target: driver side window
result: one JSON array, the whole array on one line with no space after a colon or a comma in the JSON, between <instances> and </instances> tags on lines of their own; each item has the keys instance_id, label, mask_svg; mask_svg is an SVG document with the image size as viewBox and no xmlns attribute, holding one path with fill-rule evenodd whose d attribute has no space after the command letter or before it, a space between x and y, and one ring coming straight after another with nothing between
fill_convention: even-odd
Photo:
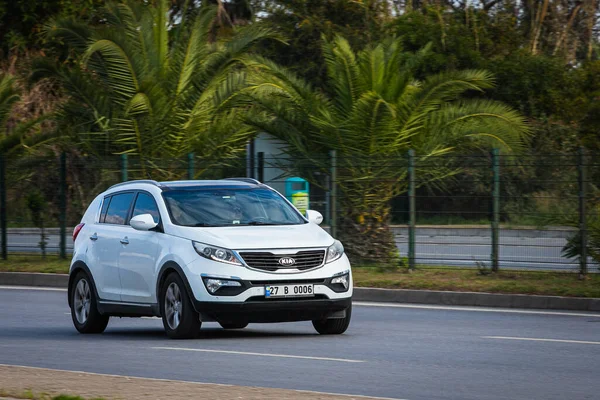
<instances>
[{"instance_id":1,"label":"driver side window","mask_svg":"<svg viewBox=\"0 0 600 400\"><path fill-rule=\"evenodd\" d=\"M138 215L145 214L150 214L153 218L154 222L158 224L160 221L160 214L156 203L154 199L151 195L144 193L140 192L137 197L133 211L132 218Z\"/></svg>"}]
</instances>

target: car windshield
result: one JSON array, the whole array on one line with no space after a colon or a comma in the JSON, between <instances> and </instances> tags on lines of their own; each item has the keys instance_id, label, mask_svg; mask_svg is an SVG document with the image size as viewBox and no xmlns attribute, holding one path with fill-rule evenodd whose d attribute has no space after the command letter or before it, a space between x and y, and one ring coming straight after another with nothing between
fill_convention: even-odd
<instances>
[{"instance_id":1,"label":"car windshield","mask_svg":"<svg viewBox=\"0 0 600 400\"><path fill-rule=\"evenodd\" d=\"M163 192L163 196L173 222L178 225L200 227L223 226L276 225L290 225L307 223L299 213L275 192L271 190L259 188L260 189L214 189L178 190Z\"/></svg>"}]
</instances>

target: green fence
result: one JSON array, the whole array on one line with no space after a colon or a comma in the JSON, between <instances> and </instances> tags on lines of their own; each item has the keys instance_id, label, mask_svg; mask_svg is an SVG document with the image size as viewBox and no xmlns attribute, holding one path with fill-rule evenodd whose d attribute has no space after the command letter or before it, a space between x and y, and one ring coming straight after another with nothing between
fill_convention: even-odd
<instances>
[{"instance_id":1,"label":"green fence","mask_svg":"<svg viewBox=\"0 0 600 400\"><path fill-rule=\"evenodd\" d=\"M347 159L334 152L327 155L328 169L320 170L310 165L315 161L270 157L261 153L254 159L203 160L191 154L179 159L148 160L123 154L102 159L75 154L55 154L17 159L0 159L0 226L1 256L5 259L14 253L57 254L65 259L72 250L70 231L78 222L90 201L99 193L115 183L136 179L174 180L179 179L214 179L250 175L275 186L291 175L305 176L311 183L311 205L325 215L325 227L335 236L343 235L341 221L349 212L350 196L356 196L357 188L389 184L386 179L398 179L398 195L391 199L389 217L384 223L390 227L399 253L398 262L414 269L422 265L445 267L488 267L492 269L555 270L585 273L598 271L596 250L599 222L598 182L600 171L593 155L581 151L575 154L547 155L532 154L504 155L495 150L489 153L432 157L424 157L411 151L395 159L363 160ZM432 179L432 171L448 171L446 179ZM383 177L376 174L384 168L398 173ZM356 177L361 170L370 171L362 181ZM390 261L376 257L369 261L376 264ZM349 184L356 188L350 195Z\"/></svg>"}]
</instances>

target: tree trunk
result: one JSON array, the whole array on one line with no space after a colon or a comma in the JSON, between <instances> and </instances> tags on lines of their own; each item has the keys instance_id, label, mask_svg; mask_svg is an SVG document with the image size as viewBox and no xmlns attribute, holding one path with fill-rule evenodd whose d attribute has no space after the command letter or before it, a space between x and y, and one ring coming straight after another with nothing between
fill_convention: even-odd
<instances>
[{"instance_id":1,"label":"tree trunk","mask_svg":"<svg viewBox=\"0 0 600 400\"><path fill-rule=\"evenodd\" d=\"M546 17L549 4L549 0L543 0L543 3L538 6L538 10L536 14L535 20L533 25L532 36L531 53L535 55L538 51L539 39L544 21Z\"/></svg>"},{"instance_id":2,"label":"tree trunk","mask_svg":"<svg viewBox=\"0 0 600 400\"><path fill-rule=\"evenodd\" d=\"M593 33L594 27L596 23L596 12L598 5L598 0L588 0L588 9L586 10L587 16L587 30L586 35L587 43L586 60L590 61L592 57L593 51L594 36Z\"/></svg>"},{"instance_id":3,"label":"tree trunk","mask_svg":"<svg viewBox=\"0 0 600 400\"><path fill-rule=\"evenodd\" d=\"M566 36L567 36L568 32L573 24L575 18L579 12L582 6L582 2L579 2L572 11L565 26L557 40L554 50L552 54L555 55L559 50L565 40Z\"/></svg>"},{"instance_id":4,"label":"tree trunk","mask_svg":"<svg viewBox=\"0 0 600 400\"><path fill-rule=\"evenodd\" d=\"M375 192L366 194L370 201L365 202L363 196L343 196L340 202L341 211L338 217L338 235L344 246L347 254L352 262L360 264L397 265L398 259L398 252L393 234L389 225L390 219L390 208L388 194Z\"/></svg>"}]
</instances>

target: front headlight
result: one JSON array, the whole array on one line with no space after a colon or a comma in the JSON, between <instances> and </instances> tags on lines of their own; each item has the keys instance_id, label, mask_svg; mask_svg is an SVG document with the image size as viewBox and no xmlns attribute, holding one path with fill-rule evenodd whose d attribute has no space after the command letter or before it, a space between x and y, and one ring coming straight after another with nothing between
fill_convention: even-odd
<instances>
[{"instance_id":1,"label":"front headlight","mask_svg":"<svg viewBox=\"0 0 600 400\"><path fill-rule=\"evenodd\" d=\"M210 260L238 266L242 265L241 261L235 256L231 250L226 249L204 244L203 243L192 241L193 245L197 253L201 256Z\"/></svg>"},{"instance_id":2,"label":"front headlight","mask_svg":"<svg viewBox=\"0 0 600 400\"><path fill-rule=\"evenodd\" d=\"M326 262L327 263L332 262L340 258L344 253L344 248L341 242L337 240L335 240L333 244L327 249Z\"/></svg>"}]
</instances>

